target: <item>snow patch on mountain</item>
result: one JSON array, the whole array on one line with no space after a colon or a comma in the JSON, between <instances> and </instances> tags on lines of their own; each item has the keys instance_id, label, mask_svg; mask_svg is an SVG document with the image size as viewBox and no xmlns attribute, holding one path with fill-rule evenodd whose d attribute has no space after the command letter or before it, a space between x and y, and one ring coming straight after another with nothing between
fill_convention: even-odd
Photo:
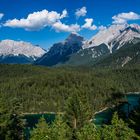
<instances>
[{"instance_id":1,"label":"snow patch on mountain","mask_svg":"<svg viewBox=\"0 0 140 140\"><path fill-rule=\"evenodd\" d=\"M128 56L123 60L122 65L123 68L128 62L132 60L132 58Z\"/></svg>"}]
</instances>

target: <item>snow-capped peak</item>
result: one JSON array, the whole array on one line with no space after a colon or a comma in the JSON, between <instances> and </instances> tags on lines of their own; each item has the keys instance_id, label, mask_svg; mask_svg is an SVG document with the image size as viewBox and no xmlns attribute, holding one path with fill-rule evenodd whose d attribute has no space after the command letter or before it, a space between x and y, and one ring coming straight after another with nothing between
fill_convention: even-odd
<instances>
[{"instance_id":1,"label":"snow-capped peak","mask_svg":"<svg viewBox=\"0 0 140 140\"><path fill-rule=\"evenodd\" d=\"M39 47L35 46L28 42L20 41L8 40L8 39L6 40L2 40L0 43L0 54L1 56L12 55L14 56L23 55L30 58L30 57L34 59L35 59L42 56L42 55L46 53L46 51Z\"/></svg>"},{"instance_id":2,"label":"snow-capped peak","mask_svg":"<svg viewBox=\"0 0 140 140\"><path fill-rule=\"evenodd\" d=\"M130 24L130 27L134 28L138 30L140 33L140 26L137 24Z\"/></svg>"},{"instance_id":3,"label":"snow-capped peak","mask_svg":"<svg viewBox=\"0 0 140 140\"><path fill-rule=\"evenodd\" d=\"M83 49L101 45L102 44L103 44L107 45L109 50L110 50L111 53L113 49L113 48L116 44L117 42L118 47L116 49L120 48L122 46L126 43L133 40L135 38L140 38L140 26L136 24L126 24L122 25L112 25L106 29L104 30L99 31L99 32L83 45Z\"/></svg>"}]
</instances>

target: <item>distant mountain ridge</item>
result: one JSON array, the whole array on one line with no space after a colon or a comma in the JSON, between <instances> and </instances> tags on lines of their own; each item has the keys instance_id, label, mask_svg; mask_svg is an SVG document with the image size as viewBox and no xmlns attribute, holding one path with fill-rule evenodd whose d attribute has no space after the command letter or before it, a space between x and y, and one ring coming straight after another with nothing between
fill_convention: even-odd
<instances>
[{"instance_id":1,"label":"distant mountain ridge","mask_svg":"<svg viewBox=\"0 0 140 140\"><path fill-rule=\"evenodd\" d=\"M0 43L0 63L31 63L46 53L46 51L41 48L37 46L35 46L30 43L22 41L6 40L2 40Z\"/></svg>"}]
</instances>

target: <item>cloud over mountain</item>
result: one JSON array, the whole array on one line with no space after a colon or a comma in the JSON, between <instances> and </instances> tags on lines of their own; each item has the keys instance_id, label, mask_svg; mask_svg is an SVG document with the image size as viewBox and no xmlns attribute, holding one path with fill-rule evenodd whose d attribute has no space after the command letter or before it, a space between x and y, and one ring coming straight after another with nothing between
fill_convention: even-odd
<instances>
[{"instance_id":1,"label":"cloud over mountain","mask_svg":"<svg viewBox=\"0 0 140 140\"><path fill-rule=\"evenodd\" d=\"M113 21L113 24L124 24L128 22L126 21L135 20L139 20L140 19L140 15L136 13L132 12L127 12L129 13L121 13L112 17Z\"/></svg>"},{"instance_id":2,"label":"cloud over mountain","mask_svg":"<svg viewBox=\"0 0 140 140\"><path fill-rule=\"evenodd\" d=\"M52 26L56 31L61 32L59 31L66 32L76 32L80 31L80 26L78 24L74 24L68 25L65 24L60 21L57 22L52 25Z\"/></svg>"},{"instance_id":3,"label":"cloud over mountain","mask_svg":"<svg viewBox=\"0 0 140 140\"><path fill-rule=\"evenodd\" d=\"M91 30L96 30L97 28L97 26L93 24L93 19L91 18L86 18L85 20L85 24L81 27L83 28Z\"/></svg>"}]
</instances>

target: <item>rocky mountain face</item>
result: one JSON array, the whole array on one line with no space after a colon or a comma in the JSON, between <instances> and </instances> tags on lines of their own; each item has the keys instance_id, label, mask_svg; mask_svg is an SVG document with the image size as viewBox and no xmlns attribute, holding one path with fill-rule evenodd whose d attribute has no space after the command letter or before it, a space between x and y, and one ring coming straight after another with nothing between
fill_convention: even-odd
<instances>
[{"instance_id":1,"label":"rocky mountain face","mask_svg":"<svg viewBox=\"0 0 140 140\"><path fill-rule=\"evenodd\" d=\"M54 44L44 56L38 59L35 63L35 64L42 65L51 66L55 65L62 64L66 63L69 59L69 58L72 54L77 53L81 48L82 50L83 41L84 43L84 38L79 35L75 33L71 33L63 42L61 42Z\"/></svg>"},{"instance_id":2,"label":"rocky mountain face","mask_svg":"<svg viewBox=\"0 0 140 140\"><path fill-rule=\"evenodd\" d=\"M21 41L7 40L2 40L0 43L0 63L31 63L46 53L46 51L41 48L37 46L35 46L30 43Z\"/></svg>"},{"instance_id":3,"label":"rocky mountain face","mask_svg":"<svg viewBox=\"0 0 140 140\"><path fill-rule=\"evenodd\" d=\"M126 48L125 51L125 55L124 61L122 57L122 61L126 62L127 64L130 60L129 55L127 58L127 53L131 50L132 52L132 49L129 49L130 45L131 47L139 42L140 42L140 26L135 24L130 24L132 25L125 24L127 25L113 25L106 29L98 32L95 36L93 36L90 40L86 41L82 47L82 49L75 54L74 53L66 64L69 65L93 65L103 60L107 57L113 56L116 55L116 52L122 51L121 48ZM120 61L120 65L121 67L121 63ZM113 62L113 59L112 60Z\"/></svg>"},{"instance_id":4,"label":"rocky mountain face","mask_svg":"<svg viewBox=\"0 0 140 140\"><path fill-rule=\"evenodd\" d=\"M99 46L101 44L105 44L108 48L110 50L110 54L111 53L116 50L120 48L124 45L128 43L134 42L135 39L140 38L140 26L135 24L129 24L131 25L126 24L124 25L113 25L106 29L100 31L88 41L83 45L83 47L84 49L92 47Z\"/></svg>"},{"instance_id":5,"label":"rocky mountain face","mask_svg":"<svg viewBox=\"0 0 140 140\"><path fill-rule=\"evenodd\" d=\"M123 67L127 65L138 64L140 64L140 41L139 43L133 44L126 44L126 45L115 52L106 56L105 57L100 59L101 60L97 62L93 65L95 66L102 67Z\"/></svg>"}]
</instances>

